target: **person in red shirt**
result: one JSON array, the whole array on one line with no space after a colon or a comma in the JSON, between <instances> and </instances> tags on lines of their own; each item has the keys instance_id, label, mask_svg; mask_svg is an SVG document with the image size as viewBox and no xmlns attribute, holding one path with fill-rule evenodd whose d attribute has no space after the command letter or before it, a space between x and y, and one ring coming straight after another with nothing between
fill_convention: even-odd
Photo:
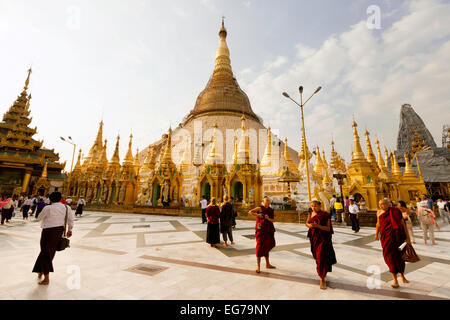
<instances>
[{"instance_id":1,"label":"person in red shirt","mask_svg":"<svg viewBox=\"0 0 450 320\"><path fill-rule=\"evenodd\" d=\"M271 269L277 268L269 263L269 253L276 245L274 234L275 233L274 222L275 222L274 211L270 206L270 200L268 197L264 197L264 201L262 205L251 210L249 212L250 215L256 216L256 224L255 229L256 245L257 267L256 272L260 274L260 265L261 257L265 257L266 263L266 268Z\"/></svg>"},{"instance_id":2,"label":"person in red shirt","mask_svg":"<svg viewBox=\"0 0 450 320\"><path fill-rule=\"evenodd\" d=\"M331 217L330 213L321 210L321 202L315 200L311 202L313 211L309 214L305 225L309 228L308 233L308 238L310 239L312 255L316 261L316 269L320 279L320 289L326 290L326 280L325 280L327 273L332 271L332 265L337 263L334 249L332 243L332 237L333 231L331 223Z\"/></svg>"},{"instance_id":3,"label":"person in red shirt","mask_svg":"<svg viewBox=\"0 0 450 320\"><path fill-rule=\"evenodd\" d=\"M220 223L219 225L220 219L220 210L216 202L216 198L212 198L210 205L206 208L207 226L207 231L206 242L210 244L212 247L216 247L216 244L220 244Z\"/></svg>"}]
</instances>

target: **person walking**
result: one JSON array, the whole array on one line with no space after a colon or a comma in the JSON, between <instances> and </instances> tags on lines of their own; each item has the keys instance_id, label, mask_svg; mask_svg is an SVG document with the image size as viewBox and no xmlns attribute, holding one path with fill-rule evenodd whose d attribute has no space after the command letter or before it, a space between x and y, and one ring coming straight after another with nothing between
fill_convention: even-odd
<instances>
[{"instance_id":1,"label":"person walking","mask_svg":"<svg viewBox=\"0 0 450 320\"><path fill-rule=\"evenodd\" d=\"M404 222L401 211L396 207L390 206L390 201L386 198L379 201L380 210L377 211L377 218L376 231L374 240L380 240L383 251L383 257L388 267L394 281L391 287L394 288L399 288L397 277L399 273L404 284L410 282L404 277L405 269L405 261L401 258L402 253L398 248L405 242L410 245L411 243L407 228Z\"/></svg>"},{"instance_id":2,"label":"person walking","mask_svg":"<svg viewBox=\"0 0 450 320\"><path fill-rule=\"evenodd\" d=\"M80 197L77 203L77 208L75 214L75 216L79 215L81 218L81 216L83 213L83 207L86 203L83 197L84 196L80 196Z\"/></svg>"},{"instance_id":3,"label":"person walking","mask_svg":"<svg viewBox=\"0 0 450 320\"><path fill-rule=\"evenodd\" d=\"M251 215L256 216L255 234L256 240L256 246L257 266L256 273L260 273L260 267L261 257L265 257L266 263L266 268L271 269L277 268L270 264L269 257L269 253L276 245L274 234L275 230L274 226L275 220L274 210L270 206L270 199L265 195L262 205L253 209L248 212Z\"/></svg>"},{"instance_id":4,"label":"person walking","mask_svg":"<svg viewBox=\"0 0 450 320\"><path fill-rule=\"evenodd\" d=\"M65 221L67 221L68 231L66 235L69 239L72 235L72 231L74 224L74 220L71 208L70 207L60 202L61 198L61 193L57 192L53 192L50 196L50 202L52 203L44 208L38 218L41 222L42 234L41 232L40 248L41 250L32 271L34 273L38 273L38 279L40 279L44 276L43 280L38 283L41 285L48 285L50 281L49 277L49 273L54 271L52 262L56 252L57 246L63 235L65 226Z\"/></svg>"},{"instance_id":5,"label":"person walking","mask_svg":"<svg viewBox=\"0 0 450 320\"><path fill-rule=\"evenodd\" d=\"M22 208L23 218L23 220L28 220L28 213L32 204L32 200L30 198L26 197L25 197Z\"/></svg>"},{"instance_id":6,"label":"person walking","mask_svg":"<svg viewBox=\"0 0 450 320\"><path fill-rule=\"evenodd\" d=\"M232 245L236 243L233 241L232 228L232 224L233 216L234 214L232 205L229 201L229 197L225 194L223 203L220 209L221 210L220 217L220 226L221 232L223 236L224 244L225 247L228 246L227 242L229 237L231 244Z\"/></svg>"},{"instance_id":7,"label":"person walking","mask_svg":"<svg viewBox=\"0 0 450 320\"><path fill-rule=\"evenodd\" d=\"M37 219L39 215L43 209L46 205L46 204L43 198L41 196L38 201L36 213L35 218Z\"/></svg>"},{"instance_id":8,"label":"person walking","mask_svg":"<svg viewBox=\"0 0 450 320\"><path fill-rule=\"evenodd\" d=\"M447 203L445 200L444 202L442 198L439 198L437 204L437 205L439 209L440 216L441 216L444 223L446 219L448 224L449 222L450 224L450 220L449 213L447 207Z\"/></svg>"},{"instance_id":9,"label":"person walking","mask_svg":"<svg viewBox=\"0 0 450 320\"><path fill-rule=\"evenodd\" d=\"M216 198L212 197L210 205L206 208L206 212L205 214L207 218L207 229L206 242L210 244L211 247L216 247L216 244L220 244L220 217L221 213L219 208L216 202Z\"/></svg>"},{"instance_id":10,"label":"person walking","mask_svg":"<svg viewBox=\"0 0 450 320\"><path fill-rule=\"evenodd\" d=\"M353 201L355 200L351 199L350 198L349 213L352 224L352 231L353 229L354 233L358 233L360 229L359 224L359 210L360 212L358 205Z\"/></svg>"},{"instance_id":11,"label":"person walking","mask_svg":"<svg viewBox=\"0 0 450 320\"><path fill-rule=\"evenodd\" d=\"M208 205L208 203L206 199L205 195L203 195L201 200L200 201L201 208L202 214L202 224L206 223L207 222L206 213L206 209Z\"/></svg>"},{"instance_id":12,"label":"person walking","mask_svg":"<svg viewBox=\"0 0 450 320\"><path fill-rule=\"evenodd\" d=\"M330 212L333 217L335 222L337 221L337 216L336 212L335 205L337 198L336 200L336 195L333 195L330 201Z\"/></svg>"},{"instance_id":13,"label":"person walking","mask_svg":"<svg viewBox=\"0 0 450 320\"><path fill-rule=\"evenodd\" d=\"M38 199L37 198L34 194L32 198L31 211L30 216L33 216L35 213L37 206Z\"/></svg>"},{"instance_id":14,"label":"person walking","mask_svg":"<svg viewBox=\"0 0 450 320\"><path fill-rule=\"evenodd\" d=\"M9 218L11 210L11 208L14 209L13 204L13 202L11 198L8 198L3 201L0 202L1 212L1 225L4 225L6 219L7 224L8 223L10 218Z\"/></svg>"},{"instance_id":15,"label":"person walking","mask_svg":"<svg viewBox=\"0 0 450 320\"><path fill-rule=\"evenodd\" d=\"M430 238L432 242L432 245L436 245L436 244L434 236L434 228L432 216L433 214L432 210L429 209L426 201L423 201L419 203L418 214L421 224L424 235L424 243L426 246L428 237L428 233L430 234Z\"/></svg>"},{"instance_id":16,"label":"person walking","mask_svg":"<svg viewBox=\"0 0 450 320\"><path fill-rule=\"evenodd\" d=\"M316 200L312 201L312 213L309 213L307 218L306 225L309 229L308 232L308 237L310 240L312 254L316 262L316 269L320 279L320 289L326 290L326 281L325 279L328 272L332 272L332 265L337 263L334 249L332 243L332 237L333 231L331 223L331 215L321 209L321 202Z\"/></svg>"},{"instance_id":17,"label":"person walking","mask_svg":"<svg viewBox=\"0 0 450 320\"><path fill-rule=\"evenodd\" d=\"M417 243L415 241L413 230L413 227L411 219L411 214L410 209L409 209L404 201L400 200L399 203L399 208L402 213L403 219L405 223L407 228L413 244Z\"/></svg>"}]
</instances>

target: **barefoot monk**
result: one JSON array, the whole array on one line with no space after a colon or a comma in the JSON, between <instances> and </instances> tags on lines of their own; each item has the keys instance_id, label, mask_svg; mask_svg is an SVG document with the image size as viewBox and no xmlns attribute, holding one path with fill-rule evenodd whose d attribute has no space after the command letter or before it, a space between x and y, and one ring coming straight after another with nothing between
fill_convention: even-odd
<instances>
[{"instance_id":1,"label":"barefoot monk","mask_svg":"<svg viewBox=\"0 0 450 320\"><path fill-rule=\"evenodd\" d=\"M321 210L321 202L315 200L311 202L312 211L308 215L306 226L309 228L308 235L311 245L311 251L317 265L316 269L320 279L320 289L326 289L326 274L332 271L332 265L337 263L334 249L332 243L332 238L333 230L331 224L331 217L330 213Z\"/></svg>"},{"instance_id":2,"label":"barefoot monk","mask_svg":"<svg viewBox=\"0 0 450 320\"><path fill-rule=\"evenodd\" d=\"M397 278L397 274L400 274L403 283L409 283L404 276L405 266L405 261L402 259L399 247L406 241L407 244L411 244L410 238L401 211L395 207L389 206L390 200L386 198L379 201L379 205L380 209L377 213L377 220L375 240L378 240L378 234L380 234L380 239L383 250L383 256L385 261L389 268L389 270L392 275L394 281L391 287L398 288L399 286Z\"/></svg>"},{"instance_id":3,"label":"barefoot monk","mask_svg":"<svg viewBox=\"0 0 450 320\"><path fill-rule=\"evenodd\" d=\"M271 265L269 261L269 251L274 248L276 244L274 235L275 231L274 225L273 223L275 222L274 211L270 206L270 201L268 197L264 197L263 205L255 208L249 211L250 215L256 216L255 237L256 235L256 245L257 267L256 272L260 274L260 265L261 257L265 257L266 263L266 268L271 269L275 268L275 266Z\"/></svg>"}]
</instances>

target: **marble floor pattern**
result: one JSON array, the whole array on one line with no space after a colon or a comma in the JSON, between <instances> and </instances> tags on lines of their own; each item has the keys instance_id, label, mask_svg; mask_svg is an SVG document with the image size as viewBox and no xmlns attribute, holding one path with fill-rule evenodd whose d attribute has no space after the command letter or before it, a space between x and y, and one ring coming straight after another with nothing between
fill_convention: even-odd
<instances>
[{"instance_id":1,"label":"marble floor pattern","mask_svg":"<svg viewBox=\"0 0 450 320\"><path fill-rule=\"evenodd\" d=\"M435 231L437 246L424 245L422 230L414 228L417 242L414 246L421 259L419 263L407 264L406 275L410 282L395 290L390 287L392 280L382 256L380 242L373 240L375 228L363 227L358 234L354 234L350 227L335 225L333 239L338 262L327 277L329 289L323 291L318 288L318 278L310 250L306 226L293 223L275 223L277 247L271 251L271 262L278 268L267 271L262 260L262 274L256 274L254 222L237 220L237 227L233 232L236 244L230 247L211 248L205 243L206 225L201 225L201 218L116 213L87 212L80 218L76 218L71 247L62 252L57 252L54 261L55 272L51 274L50 286L38 286L36 275L30 272L39 252L40 225L32 216L29 221L24 221L17 215L9 225L0 226L0 299L89 299L186 299L190 300L207 299L245 299L256 300L287 299L291 300L314 299L374 299L450 299L450 225L441 223L441 231ZM378 288L369 289L368 284L373 284L378 271Z\"/></svg>"}]
</instances>

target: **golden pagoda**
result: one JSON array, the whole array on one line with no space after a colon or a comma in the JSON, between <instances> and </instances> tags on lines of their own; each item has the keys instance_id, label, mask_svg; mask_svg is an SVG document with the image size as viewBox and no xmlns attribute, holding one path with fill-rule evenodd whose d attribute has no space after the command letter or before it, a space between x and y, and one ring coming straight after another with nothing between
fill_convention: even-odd
<instances>
[{"instance_id":1,"label":"golden pagoda","mask_svg":"<svg viewBox=\"0 0 450 320\"><path fill-rule=\"evenodd\" d=\"M53 151L42 147L44 141L37 141L32 138L37 133L37 128L30 128L29 126L32 120L30 116L30 110L31 94L28 94L28 88L32 71L30 67L23 90L11 106L6 112L0 125L0 195L9 196L24 194L29 195L33 192L42 195L55 191L63 191L63 186L67 177L62 171L66 163L60 163L59 155ZM38 184L39 180L42 182L42 174L45 168L47 184Z\"/></svg>"}]
</instances>

